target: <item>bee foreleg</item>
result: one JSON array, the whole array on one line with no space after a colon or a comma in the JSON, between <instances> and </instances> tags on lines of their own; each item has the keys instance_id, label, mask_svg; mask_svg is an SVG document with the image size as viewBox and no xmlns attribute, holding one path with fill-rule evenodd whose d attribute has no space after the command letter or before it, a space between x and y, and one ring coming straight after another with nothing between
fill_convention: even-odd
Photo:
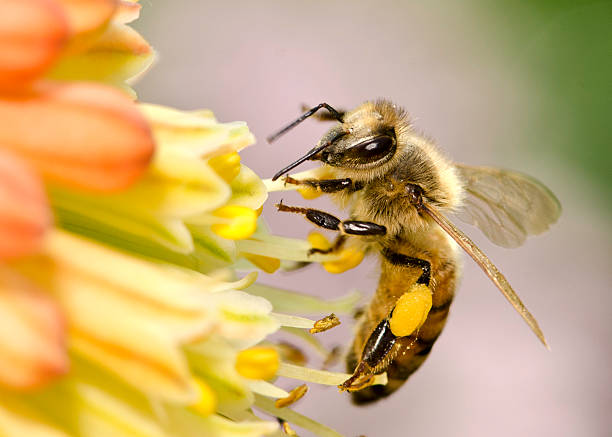
<instances>
[{"instance_id":1,"label":"bee foreleg","mask_svg":"<svg viewBox=\"0 0 612 437\"><path fill-rule=\"evenodd\" d=\"M345 235L366 236L379 235L386 235L386 227L375 223L363 221L347 220L343 221L332 215L323 211L309 208L296 207L284 205L282 201L276 205L278 211L286 212L290 212L302 214L310 221L320 227L331 230L338 231Z\"/></svg>"},{"instance_id":2,"label":"bee foreleg","mask_svg":"<svg viewBox=\"0 0 612 437\"><path fill-rule=\"evenodd\" d=\"M333 193L345 190L353 192L362 189L363 185L360 183L354 183L350 178L338 179L309 179L299 180L295 179L290 176L286 176L284 180L288 184L307 186L323 193Z\"/></svg>"}]
</instances>

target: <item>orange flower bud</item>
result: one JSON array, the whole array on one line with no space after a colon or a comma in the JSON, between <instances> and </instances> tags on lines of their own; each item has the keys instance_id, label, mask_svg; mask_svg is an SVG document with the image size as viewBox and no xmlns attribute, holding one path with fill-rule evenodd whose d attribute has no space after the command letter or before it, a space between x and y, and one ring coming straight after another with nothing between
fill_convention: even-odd
<instances>
[{"instance_id":1,"label":"orange flower bud","mask_svg":"<svg viewBox=\"0 0 612 437\"><path fill-rule=\"evenodd\" d=\"M20 88L32 81L46 71L58 57L68 38L70 30L65 14L61 7L51 0L0 0L0 89L6 92Z\"/></svg>"},{"instance_id":2,"label":"orange flower bud","mask_svg":"<svg viewBox=\"0 0 612 437\"><path fill-rule=\"evenodd\" d=\"M37 251L42 241L43 236L51 221L51 215L42 184L37 175L19 159L0 147L0 260L25 255Z\"/></svg>"},{"instance_id":3,"label":"orange flower bud","mask_svg":"<svg viewBox=\"0 0 612 437\"><path fill-rule=\"evenodd\" d=\"M69 21L73 35L79 36L83 34L91 33L95 33L100 30L110 21L118 6L118 0L57 0L64 9Z\"/></svg>"},{"instance_id":4,"label":"orange flower bud","mask_svg":"<svg viewBox=\"0 0 612 437\"><path fill-rule=\"evenodd\" d=\"M0 385L15 389L33 389L66 372L68 368L68 360L65 348L65 324L57 304L46 294L15 272L5 266L0 266L0 358Z\"/></svg>"},{"instance_id":5,"label":"orange flower bud","mask_svg":"<svg viewBox=\"0 0 612 437\"><path fill-rule=\"evenodd\" d=\"M119 190L128 187L145 171L154 151L154 143L150 128L134 102L123 93L111 87L92 83L42 83L30 94L0 100L0 145L13 151L31 163L47 179L77 188L105 191Z\"/></svg>"},{"instance_id":6,"label":"orange flower bud","mask_svg":"<svg viewBox=\"0 0 612 437\"><path fill-rule=\"evenodd\" d=\"M114 22L125 24L133 21L138 18L140 13L141 5L135 2L126 0L121 0L113 18Z\"/></svg>"}]
</instances>

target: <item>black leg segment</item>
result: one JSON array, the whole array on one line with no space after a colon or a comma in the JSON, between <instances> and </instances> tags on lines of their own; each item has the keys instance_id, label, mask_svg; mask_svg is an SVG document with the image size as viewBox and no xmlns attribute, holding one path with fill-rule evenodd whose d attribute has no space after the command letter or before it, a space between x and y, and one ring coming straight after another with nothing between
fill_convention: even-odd
<instances>
[{"instance_id":1,"label":"black leg segment","mask_svg":"<svg viewBox=\"0 0 612 437\"><path fill-rule=\"evenodd\" d=\"M335 240L333 245L328 249L310 248L307 255L311 255L316 253L323 254L328 254L339 251L342 247L345 242L347 237L346 236L341 234L342 235L337 236L336 240Z\"/></svg>"},{"instance_id":2,"label":"black leg segment","mask_svg":"<svg viewBox=\"0 0 612 437\"><path fill-rule=\"evenodd\" d=\"M423 272L416 282L422 284L429 286L431 275L431 265L428 261L418 258L410 257L406 255L395 252L385 247L382 252L383 256L390 262L395 265L409 267L414 267L421 268Z\"/></svg>"},{"instance_id":3,"label":"black leg segment","mask_svg":"<svg viewBox=\"0 0 612 437\"><path fill-rule=\"evenodd\" d=\"M386 235L386 227L381 225L376 224L371 222L348 220L341 222L342 229L345 234L365 236L370 235Z\"/></svg>"},{"instance_id":4,"label":"black leg segment","mask_svg":"<svg viewBox=\"0 0 612 437\"><path fill-rule=\"evenodd\" d=\"M320 180L314 179L309 179L299 180L295 179L290 176L285 176L285 183L297 185L304 185L315 189L324 193L333 193L345 190L352 192L359 190L363 188L363 184L359 183L353 183L350 178L338 179L324 179Z\"/></svg>"},{"instance_id":5,"label":"black leg segment","mask_svg":"<svg viewBox=\"0 0 612 437\"><path fill-rule=\"evenodd\" d=\"M386 227L371 222L350 220L343 221L332 215L319 210L309 208L295 207L285 205L281 202L275 206L279 211L286 212L290 212L302 214L310 221L319 226L330 230L341 231L344 235L367 236L380 236L386 234Z\"/></svg>"},{"instance_id":6,"label":"black leg segment","mask_svg":"<svg viewBox=\"0 0 612 437\"><path fill-rule=\"evenodd\" d=\"M392 333L389 322L389 318L384 318L377 326L368 339L363 350L361 360L369 365L373 369L379 364L392 349L398 337Z\"/></svg>"}]
</instances>

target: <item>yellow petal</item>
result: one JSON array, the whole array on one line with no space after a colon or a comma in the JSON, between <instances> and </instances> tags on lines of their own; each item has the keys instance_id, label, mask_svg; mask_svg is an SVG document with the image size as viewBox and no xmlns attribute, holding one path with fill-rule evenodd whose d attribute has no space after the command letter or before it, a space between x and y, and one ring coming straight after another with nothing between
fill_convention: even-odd
<instances>
[{"instance_id":1,"label":"yellow petal","mask_svg":"<svg viewBox=\"0 0 612 437\"><path fill-rule=\"evenodd\" d=\"M185 273L130 257L65 234L58 233L50 235L46 249L48 256L23 260L13 264L34 280L47 285L57 297L66 315L70 330L70 347L73 353L80 355L114 373L142 391L161 398L181 402L192 403L197 400L197 392L181 347L184 342L198 340L209 334L216 323L214 302L202 290L202 281L188 279L198 275Z\"/></svg>"},{"instance_id":2,"label":"yellow petal","mask_svg":"<svg viewBox=\"0 0 612 437\"><path fill-rule=\"evenodd\" d=\"M218 175L222 177L228 183L232 181L239 173L241 168L240 164L241 160L240 155L236 152L233 152L225 154L219 155L209 159L208 163Z\"/></svg>"},{"instance_id":3,"label":"yellow petal","mask_svg":"<svg viewBox=\"0 0 612 437\"><path fill-rule=\"evenodd\" d=\"M66 372L68 364L64 343L65 339L64 319L59 308L51 298L27 280L5 266L0 266L0 357L0 384L15 389L29 389L37 387Z\"/></svg>"},{"instance_id":4,"label":"yellow petal","mask_svg":"<svg viewBox=\"0 0 612 437\"><path fill-rule=\"evenodd\" d=\"M243 253L242 255L253 264L258 267L265 272L270 274L273 273L280 268L280 259L258 255L253 254Z\"/></svg>"},{"instance_id":5,"label":"yellow petal","mask_svg":"<svg viewBox=\"0 0 612 437\"><path fill-rule=\"evenodd\" d=\"M133 29L125 25L117 23L113 23L106 28L105 32L90 45L86 51L65 57L56 64L48 76L53 79L70 80L96 80L119 85L130 78L134 78L148 69L155 59L155 53L145 39Z\"/></svg>"},{"instance_id":6,"label":"yellow petal","mask_svg":"<svg viewBox=\"0 0 612 437\"><path fill-rule=\"evenodd\" d=\"M195 380L199 390L199 398L198 402L190 406L190 408L196 411L203 416L207 416L214 413L217 405L217 401L215 393L212 389L206 382L199 378L196 378Z\"/></svg>"},{"instance_id":7,"label":"yellow petal","mask_svg":"<svg viewBox=\"0 0 612 437\"><path fill-rule=\"evenodd\" d=\"M34 252L40 247L44 235L51 223L51 215L42 184L37 175L23 162L5 150L0 149L0 259L19 256Z\"/></svg>"},{"instance_id":8,"label":"yellow petal","mask_svg":"<svg viewBox=\"0 0 612 437\"><path fill-rule=\"evenodd\" d=\"M280 362L278 352L272 347L259 346L244 350L239 353L236 359L236 370L243 376L250 379L269 379L273 378L278 370Z\"/></svg>"},{"instance_id":9,"label":"yellow petal","mask_svg":"<svg viewBox=\"0 0 612 437\"><path fill-rule=\"evenodd\" d=\"M231 205L238 205L257 210L263 205L268 196L267 191L263 183L257 174L247 167L242 165L239 173L231 182L230 186L232 191L232 195L228 202Z\"/></svg>"},{"instance_id":10,"label":"yellow petal","mask_svg":"<svg viewBox=\"0 0 612 437\"><path fill-rule=\"evenodd\" d=\"M248 238L255 232L257 225L257 216L254 210L246 207L235 205L227 205L214 211L213 215L224 220L220 223L211 225L212 231L224 238L234 240L238 240Z\"/></svg>"},{"instance_id":11,"label":"yellow petal","mask_svg":"<svg viewBox=\"0 0 612 437\"><path fill-rule=\"evenodd\" d=\"M63 10L54 1L38 0L0 0L0 89L14 92L17 87L21 87L43 74L58 58L69 36L69 29L67 20Z\"/></svg>"},{"instance_id":12,"label":"yellow petal","mask_svg":"<svg viewBox=\"0 0 612 437\"><path fill-rule=\"evenodd\" d=\"M204 381L213 389L217 398L217 410L226 413L238 413L249 408L253 402L253 396L244 380L235 369L235 362L237 353L236 349L218 337L214 336L202 342L186 347L191 367L198 377Z\"/></svg>"},{"instance_id":13,"label":"yellow petal","mask_svg":"<svg viewBox=\"0 0 612 437\"><path fill-rule=\"evenodd\" d=\"M263 340L266 336L278 330L280 325L277 319L271 316L272 305L265 299L240 291L230 290L213 295L219 312L220 323L217 327L217 334L224 338L233 345L240 348L248 347L256 344Z\"/></svg>"},{"instance_id":14,"label":"yellow petal","mask_svg":"<svg viewBox=\"0 0 612 437\"><path fill-rule=\"evenodd\" d=\"M186 111L181 111L171 108L149 104L141 104L140 107L152 126L154 131L156 140L161 149L167 147L178 150L182 154L193 157L210 158L216 156L241 150L255 141L253 136L244 122L218 123L211 111L206 110Z\"/></svg>"},{"instance_id":15,"label":"yellow petal","mask_svg":"<svg viewBox=\"0 0 612 437\"><path fill-rule=\"evenodd\" d=\"M153 139L148 125L133 102L122 93L110 87L88 83L52 84L48 83L40 86L36 93L0 100L0 143L26 159L47 178L79 188L108 191L125 188L138 179L147 168L154 150Z\"/></svg>"},{"instance_id":16,"label":"yellow petal","mask_svg":"<svg viewBox=\"0 0 612 437\"><path fill-rule=\"evenodd\" d=\"M68 435L47 423L37 414L25 406L17 404L13 398L13 402L7 402L3 399L0 403L0 434L4 437L69 437Z\"/></svg>"}]
</instances>

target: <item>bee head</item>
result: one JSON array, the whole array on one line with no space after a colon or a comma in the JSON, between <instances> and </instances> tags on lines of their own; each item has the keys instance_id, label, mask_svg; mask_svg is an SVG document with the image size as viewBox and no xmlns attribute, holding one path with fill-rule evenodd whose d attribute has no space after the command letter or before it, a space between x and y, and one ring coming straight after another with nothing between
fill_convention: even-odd
<instances>
[{"instance_id":1,"label":"bee head","mask_svg":"<svg viewBox=\"0 0 612 437\"><path fill-rule=\"evenodd\" d=\"M382 165L392 158L397 148L397 139L393 127L385 126L378 126L374 129L363 123L354 124L350 123L344 123L331 129L324 136L318 145L328 145L310 159L319 160L328 165L345 169L364 170Z\"/></svg>"},{"instance_id":2,"label":"bee head","mask_svg":"<svg viewBox=\"0 0 612 437\"><path fill-rule=\"evenodd\" d=\"M407 124L398 122L404 118L403 112L387 101L374 102L367 102L351 112L341 114L336 112L332 113L339 122L323 136L316 147L312 149L306 154L276 174L273 180L307 160L318 160L325 164L345 170L352 173L370 173L374 170L381 170L388 166L384 165L396 155L398 144L396 128ZM306 114L270 138L274 140L305 118Z\"/></svg>"}]
</instances>

